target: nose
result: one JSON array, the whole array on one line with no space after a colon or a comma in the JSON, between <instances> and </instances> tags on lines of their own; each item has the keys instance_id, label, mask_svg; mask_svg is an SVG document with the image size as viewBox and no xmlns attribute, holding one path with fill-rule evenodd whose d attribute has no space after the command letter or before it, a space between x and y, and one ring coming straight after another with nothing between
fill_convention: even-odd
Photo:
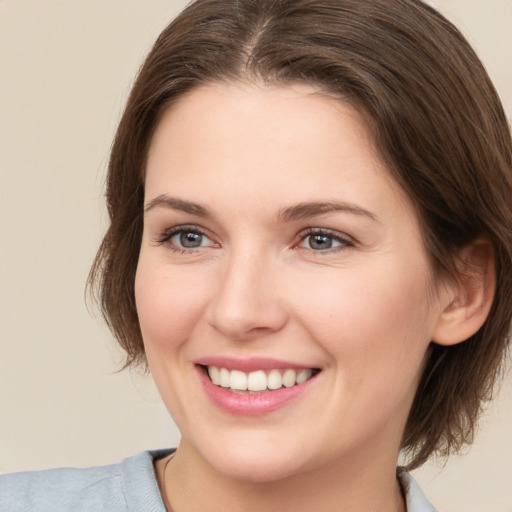
<instances>
[{"instance_id":1,"label":"nose","mask_svg":"<svg viewBox=\"0 0 512 512\"><path fill-rule=\"evenodd\" d=\"M288 318L281 291L278 285L278 279L279 270L276 265L254 254L246 254L234 255L226 262L225 271L221 273L214 295L209 305L207 317L210 325L224 336L232 340L241 341L250 340L277 332L283 328Z\"/></svg>"}]
</instances>

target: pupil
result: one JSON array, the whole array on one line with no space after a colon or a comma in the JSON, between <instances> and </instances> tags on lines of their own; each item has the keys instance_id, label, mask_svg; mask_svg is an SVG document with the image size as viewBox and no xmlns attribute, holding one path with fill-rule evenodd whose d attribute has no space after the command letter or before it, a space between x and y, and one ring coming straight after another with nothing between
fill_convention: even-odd
<instances>
[{"instance_id":1,"label":"pupil","mask_svg":"<svg viewBox=\"0 0 512 512\"><path fill-rule=\"evenodd\" d=\"M323 235L312 235L310 238L310 247L313 249L328 249L332 247L332 240L330 237Z\"/></svg>"},{"instance_id":2,"label":"pupil","mask_svg":"<svg viewBox=\"0 0 512 512\"><path fill-rule=\"evenodd\" d=\"M197 233L189 232L183 232L180 237L180 242L183 247L188 248L194 248L200 246L202 241L202 235Z\"/></svg>"}]
</instances>

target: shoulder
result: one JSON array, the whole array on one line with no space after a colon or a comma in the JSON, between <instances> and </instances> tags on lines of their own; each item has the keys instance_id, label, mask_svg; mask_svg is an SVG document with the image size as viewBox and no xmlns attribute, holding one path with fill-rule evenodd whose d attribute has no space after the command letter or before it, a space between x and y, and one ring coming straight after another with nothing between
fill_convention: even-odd
<instances>
[{"instance_id":1,"label":"shoulder","mask_svg":"<svg viewBox=\"0 0 512 512\"><path fill-rule=\"evenodd\" d=\"M0 510L7 510L11 512L39 512L51 510L55 512L107 511L112 512L127 512L132 510L165 511L160 495L153 469L153 460L164 455L169 451L144 452L126 459L122 463L104 466L85 468L62 468L0 475Z\"/></svg>"},{"instance_id":2,"label":"shoulder","mask_svg":"<svg viewBox=\"0 0 512 512\"><path fill-rule=\"evenodd\" d=\"M407 512L438 512L436 508L428 501L417 482L414 479L404 468L398 468L397 475L405 494L407 508Z\"/></svg>"},{"instance_id":3,"label":"shoulder","mask_svg":"<svg viewBox=\"0 0 512 512\"><path fill-rule=\"evenodd\" d=\"M112 511L122 511L127 510L122 490L120 464L102 467L92 468L63 468L40 471L24 472L0 476L0 510L23 511L56 510L60 511L85 510L88 506L92 510L100 502L107 502Z\"/></svg>"}]
</instances>

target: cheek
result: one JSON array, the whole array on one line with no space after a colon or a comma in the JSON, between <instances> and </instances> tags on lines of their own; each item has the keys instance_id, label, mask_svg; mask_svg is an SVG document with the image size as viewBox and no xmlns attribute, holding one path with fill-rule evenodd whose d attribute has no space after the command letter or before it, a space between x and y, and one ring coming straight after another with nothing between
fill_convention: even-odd
<instances>
[{"instance_id":1,"label":"cheek","mask_svg":"<svg viewBox=\"0 0 512 512\"><path fill-rule=\"evenodd\" d=\"M343 368L343 375L350 374L357 382L368 377L368 373L372 374L372 382L393 378L397 367L406 366L413 373L418 372L430 341L434 316L427 302L427 280L402 267L402 271L390 272L391 279L384 278L382 273L375 271L355 272L340 270L336 279L326 276L324 280L318 276L296 294L296 309L303 325L331 357L336 365Z\"/></svg>"},{"instance_id":2,"label":"cheek","mask_svg":"<svg viewBox=\"0 0 512 512\"><path fill-rule=\"evenodd\" d=\"M176 348L176 346L184 343L200 316L205 302L206 287L201 279L189 279L186 272L170 272L169 269L147 260L141 255L135 279L135 296L138 315L146 351L163 351Z\"/></svg>"},{"instance_id":3,"label":"cheek","mask_svg":"<svg viewBox=\"0 0 512 512\"><path fill-rule=\"evenodd\" d=\"M331 379L331 391L324 404L326 410L333 412L328 418L329 422L340 426L340 431L348 432L361 441L386 430L388 434L403 428L415 394L426 351L430 342L430 322L434 317L426 299L427 281L405 266L393 272L388 268L390 279L385 279L383 269L366 267L364 272L351 269L338 269L328 275L317 275L313 278L304 277L301 287L295 287L294 309L303 329L314 342L322 348L328 357L326 376ZM344 442L342 437L331 439L332 446Z\"/></svg>"}]
</instances>

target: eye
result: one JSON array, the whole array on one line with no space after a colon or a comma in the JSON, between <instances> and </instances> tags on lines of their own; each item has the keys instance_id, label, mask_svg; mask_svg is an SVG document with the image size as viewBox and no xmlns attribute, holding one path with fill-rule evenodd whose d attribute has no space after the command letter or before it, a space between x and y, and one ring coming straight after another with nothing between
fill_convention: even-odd
<instances>
[{"instance_id":1,"label":"eye","mask_svg":"<svg viewBox=\"0 0 512 512\"><path fill-rule=\"evenodd\" d=\"M187 230L183 230L177 232L171 236L169 240L173 245L187 249L191 249L210 245L211 241L207 237L201 233L193 231Z\"/></svg>"},{"instance_id":2,"label":"eye","mask_svg":"<svg viewBox=\"0 0 512 512\"><path fill-rule=\"evenodd\" d=\"M324 252L346 248L354 245L353 241L349 238L338 233L327 230L311 230L301 235L302 236L298 247L312 250L318 252Z\"/></svg>"},{"instance_id":3,"label":"eye","mask_svg":"<svg viewBox=\"0 0 512 512\"><path fill-rule=\"evenodd\" d=\"M204 247L215 247L219 246L200 230L194 227L180 226L166 231L159 236L155 241L159 244L167 244L171 249L184 251L197 249Z\"/></svg>"}]
</instances>

